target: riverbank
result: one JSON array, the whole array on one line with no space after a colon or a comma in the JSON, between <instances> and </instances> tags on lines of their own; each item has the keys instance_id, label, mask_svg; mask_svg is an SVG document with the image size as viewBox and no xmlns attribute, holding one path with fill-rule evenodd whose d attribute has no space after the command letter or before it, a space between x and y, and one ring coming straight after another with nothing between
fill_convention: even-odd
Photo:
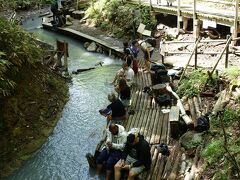
<instances>
[{"instance_id":1,"label":"riverbank","mask_svg":"<svg viewBox=\"0 0 240 180\"><path fill-rule=\"evenodd\" d=\"M23 162L32 156L32 154L38 150L46 140L52 132L61 115L62 110L68 98L68 87L65 79L62 78L50 70L46 67L39 63L34 65L34 67L24 67L17 75L17 79L18 85L13 95L9 97L1 98L1 107L0 112L4 125L1 129L0 134L1 134L0 139L1 142L0 147L0 159L1 163L0 168L0 177L4 177L10 175L15 170L20 167Z\"/></svg>"}]
</instances>

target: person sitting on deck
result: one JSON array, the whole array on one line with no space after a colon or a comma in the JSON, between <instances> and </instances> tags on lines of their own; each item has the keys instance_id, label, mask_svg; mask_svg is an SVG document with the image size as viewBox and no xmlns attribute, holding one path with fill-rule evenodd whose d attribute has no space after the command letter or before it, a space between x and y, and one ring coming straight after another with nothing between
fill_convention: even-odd
<instances>
[{"instance_id":1,"label":"person sitting on deck","mask_svg":"<svg viewBox=\"0 0 240 180\"><path fill-rule=\"evenodd\" d=\"M125 107L129 107L130 105L131 96L131 92L130 88L127 84L126 80L124 79L120 79L118 85L115 89L118 94L119 94L119 98Z\"/></svg>"},{"instance_id":2,"label":"person sitting on deck","mask_svg":"<svg viewBox=\"0 0 240 180\"><path fill-rule=\"evenodd\" d=\"M117 73L114 78L113 82L111 83L115 85L117 83L118 85L118 81L122 78L125 78L127 82L128 85L131 86L133 82L134 72L132 68L127 65L127 63L124 63L122 66L122 67Z\"/></svg>"},{"instance_id":3,"label":"person sitting on deck","mask_svg":"<svg viewBox=\"0 0 240 180\"><path fill-rule=\"evenodd\" d=\"M107 134L106 145L99 155L96 160L97 164L96 180L98 177L99 176L103 166L104 164L106 167L107 172L106 179L107 180L109 180L111 176L111 174L115 164L118 162L122 155L122 152L124 148L126 142L127 134L123 126L116 124L110 124L108 130L107 129Z\"/></svg>"},{"instance_id":4,"label":"person sitting on deck","mask_svg":"<svg viewBox=\"0 0 240 180\"><path fill-rule=\"evenodd\" d=\"M129 171L128 176L128 180L133 180L135 177L146 169L146 170L150 169L151 163L150 145L149 144L144 138L142 134L141 136L138 132L130 132L128 136L127 137L127 142L124 149L122 158L118 161L114 168L115 178L115 180L120 180L121 176L121 170L127 170Z\"/></svg>"},{"instance_id":5,"label":"person sitting on deck","mask_svg":"<svg viewBox=\"0 0 240 180\"><path fill-rule=\"evenodd\" d=\"M107 116L108 123L110 122L112 123L123 124L123 123L126 118L126 111L124 106L120 100L119 100L115 94L116 93L112 93L108 95L108 100L112 103L107 106L106 110L101 110L99 111L101 115ZM110 111L112 112L109 112Z\"/></svg>"}]
</instances>

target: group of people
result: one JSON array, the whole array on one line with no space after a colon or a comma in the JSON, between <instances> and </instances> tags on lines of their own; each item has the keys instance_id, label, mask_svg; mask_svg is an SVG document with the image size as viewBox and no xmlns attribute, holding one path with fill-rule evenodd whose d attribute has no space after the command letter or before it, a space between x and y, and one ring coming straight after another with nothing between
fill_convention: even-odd
<instances>
[{"instance_id":1,"label":"group of people","mask_svg":"<svg viewBox=\"0 0 240 180\"><path fill-rule=\"evenodd\" d=\"M117 72L112 82L118 95L115 93L111 93L107 96L110 103L106 108L99 111L101 115L105 116L107 119L107 139L104 147L99 155L96 160L97 164L97 173L96 178L97 180L104 165L106 169L106 179L109 180L114 170L114 174L115 180L120 180L123 171L128 171L128 178L129 180L133 179L144 170L149 169L151 164L150 144L149 144L140 133L138 129L134 128L128 132L126 132L123 126L124 123L127 118L128 110L131 104L131 88L133 85L133 80L134 76L138 73L139 69L138 64L138 56L141 48L144 55L145 66L143 71L148 72L150 71L151 56L156 45L156 40L153 38L149 38L143 41L135 40L129 45L126 41L124 44L124 62L121 69Z\"/></svg>"},{"instance_id":2,"label":"group of people","mask_svg":"<svg viewBox=\"0 0 240 180\"><path fill-rule=\"evenodd\" d=\"M148 142L144 139L143 135L140 134L138 129L134 128L127 133L122 125L111 123L107 131L107 138L103 149L98 157L96 161L97 165L97 172L96 179L98 179L103 166L106 168L106 180L110 179L114 170L114 176L115 180L120 180L123 172L128 173L128 180L132 180L139 174L145 170L149 169L151 165L151 161L150 146Z\"/></svg>"},{"instance_id":3,"label":"group of people","mask_svg":"<svg viewBox=\"0 0 240 180\"><path fill-rule=\"evenodd\" d=\"M145 66L143 70L143 71L148 72L150 71L151 56L152 56L153 51L156 46L156 39L154 38L148 38L145 40L133 40L131 44L129 46L128 42L124 42L123 44L124 48L124 52L125 56L124 58L128 66L131 67L132 65L132 68L135 74L139 73L138 72L138 55L141 49L144 55L144 58Z\"/></svg>"}]
</instances>

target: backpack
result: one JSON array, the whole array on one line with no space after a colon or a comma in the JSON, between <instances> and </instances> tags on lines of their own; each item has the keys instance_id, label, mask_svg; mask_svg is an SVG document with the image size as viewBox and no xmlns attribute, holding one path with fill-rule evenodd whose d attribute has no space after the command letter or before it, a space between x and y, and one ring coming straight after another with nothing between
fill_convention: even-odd
<instances>
[{"instance_id":1,"label":"backpack","mask_svg":"<svg viewBox=\"0 0 240 180\"><path fill-rule=\"evenodd\" d=\"M209 119L209 117L205 115L204 116L200 116L197 120L197 126L195 127L195 131L200 132L201 132L209 130L210 126Z\"/></svg>"},{"instance_id":2,"label":"backpack","mask_svg":"<svg viewBox=\"0 0 240 180\"><path fill-rule=\"evenodd\" d=\"M163 155L169 156L170 154L170 152L167 145L164 143L159 144L157 147L156 147L159 153L161 153Z\"/></svg>"},{"instance_id":3,"label":"backpack","mask_svg":"<svg viewBox=\"0 0 240 180\"><path fill-rule=\"evenodd\" d=\"M171 104L171 97L169 95L165 94L161 95L157 96L159 97L155 97L156 104L157 102L159 106L167 106Z\"/></svg>"},{"instance_id":4,"label":"backpack","mask_svg":"<svg viewBox=\"0 0 240 180\"><path fill-rule=\"evenodd\" d=\"M155 71L162 69L160 70L165 70L166 69L164 65L162 64L154 64L151 66L151 70L157 72Z\"/></svg>"},{"instance_id":5,"label":"backpack","mask_svg":"<svg viewBox=\"0 0 240 180\"><path fill-rule=\"evenodd\" d=\"M152 81L152 85L165 83L170 82L170 77L167 75L168 71L164 69L160 69L154 72L156 73L153 75Z\"/></svg>"}]
</instances>

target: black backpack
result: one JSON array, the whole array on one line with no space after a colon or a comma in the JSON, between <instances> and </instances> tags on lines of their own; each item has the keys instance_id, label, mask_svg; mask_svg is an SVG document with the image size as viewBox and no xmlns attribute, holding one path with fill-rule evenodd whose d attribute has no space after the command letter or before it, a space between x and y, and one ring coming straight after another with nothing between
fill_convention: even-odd
<instances>
[{"instance_id":1,"label":"black backpack","mask_svg":"<svg viewBox=\"0 0 240 180\"><path fill-rule=\"evenodd\" d=\"M209 117L205 115L206 116L200 116L197 120L197 126L195 127L195 131L200 132L206 131L209 130L210 126L209 119Z\"/></svg>"},{"instance_id":2,"label":"black backpack","mask_svg":"<svg viewBox=\"0 0 240 180\"><path fill-rule=\"evenodd\" d=\"M155 99L156 103L160 106L166 106L171 105L171 98L168 94L164 94L162 95L157 96L159 97L155 97Z\"/></svg>"},{"instance_id":3,"label":"black backpack","mask_svg":"<svg viewBox=\"0 0 240 180\"><path fill-rule=\"evenodd\" d=\"M159 144L157 147L156 147L159 153L161 153L163 155L169 156L170 154L170 152L167 145L164 143Z\"/></svg>"},{"instance_id":4,"label":"black backpack","mask_svg":"<svg viewBox=\"0 0 240 180\"><path fill-rule=\"evenodd\" d=\"M151 70L155 72L158 70L164 70L167 68L162 64L154 64L151 66Z\"/></svg>"}]
</instances>

